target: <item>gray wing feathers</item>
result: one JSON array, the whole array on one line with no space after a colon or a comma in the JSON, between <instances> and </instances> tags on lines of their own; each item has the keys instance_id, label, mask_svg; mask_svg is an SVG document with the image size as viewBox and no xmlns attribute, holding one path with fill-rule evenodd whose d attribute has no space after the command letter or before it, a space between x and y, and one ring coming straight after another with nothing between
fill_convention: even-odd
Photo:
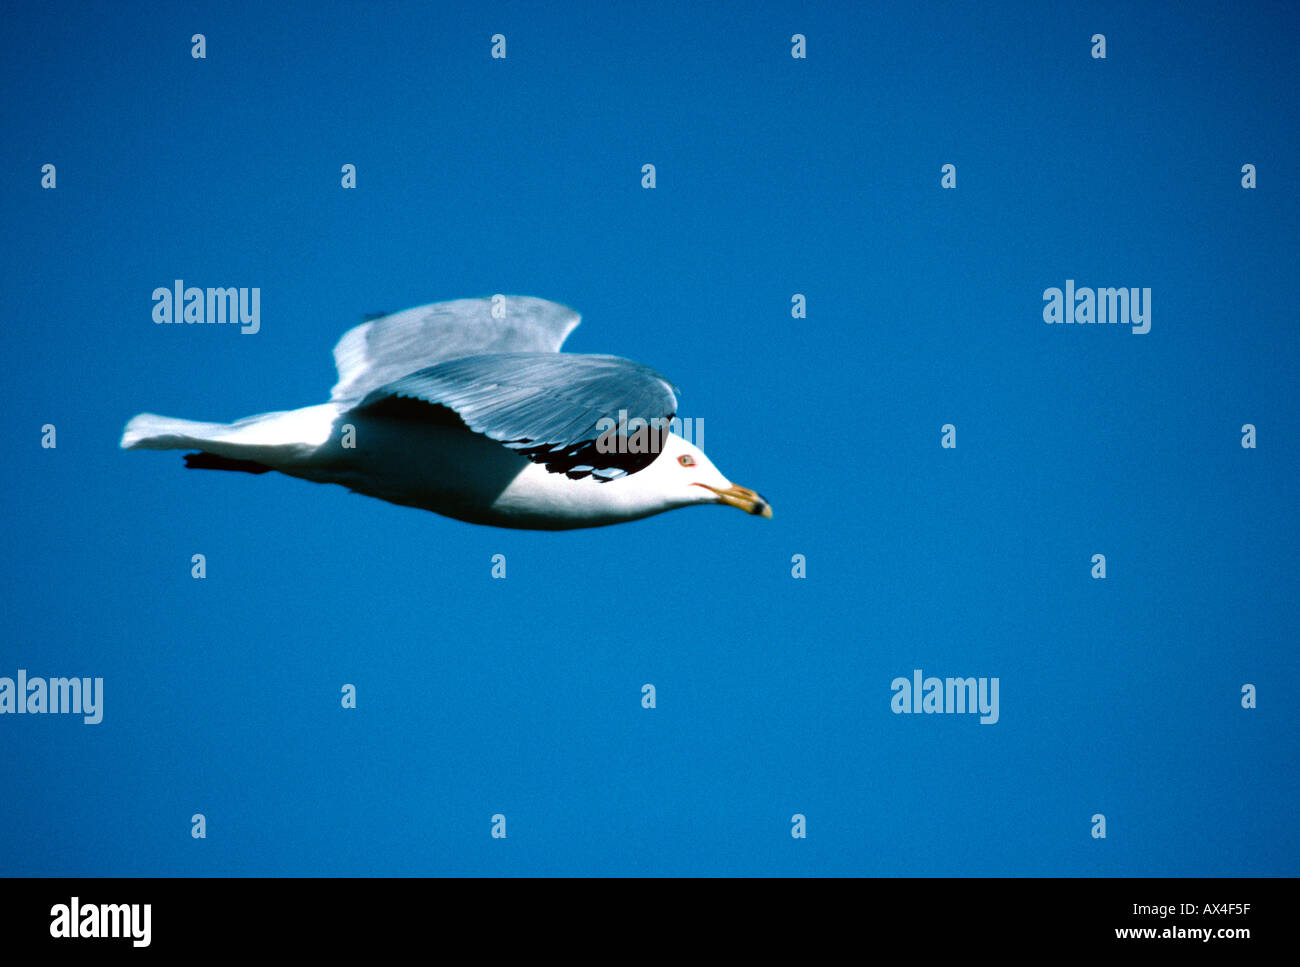
<instances>
[{"instance_id":1,"label":"gray wing feathers","mask_svg":"<svg viewBox=\"0 0 1300 967\"><path fill-rule=\"evenodd\" d=\"M501 443L531 449L573 450L596 439L608 424L597 427L602 418L619 419L620 411L626 411L626 419L671 419L677 408L675 389L662 375L639 363L613 356L547 353L504 353L456 359L406 375L370 393L361 403L362 408L396 397L414 398L453 409L469 428Z\"/></svg>"},{"instance_id":2,"label":"gray wing feathers","mask_svg":"<svg viewBox=\"0 0 1300 967\"><path fill-rule=\"evenodd\" d=\"M366 322L346 332L333 351L339 378L331 393L331 402L359 400L370 392L404 376L445 361L489 353L557 353L569 333L579 324L580 314L560 304L533 297L506 296L503 304L504 316L494 318L492 298L453 300L405 310Z\"/></svg>"}]
</instances>

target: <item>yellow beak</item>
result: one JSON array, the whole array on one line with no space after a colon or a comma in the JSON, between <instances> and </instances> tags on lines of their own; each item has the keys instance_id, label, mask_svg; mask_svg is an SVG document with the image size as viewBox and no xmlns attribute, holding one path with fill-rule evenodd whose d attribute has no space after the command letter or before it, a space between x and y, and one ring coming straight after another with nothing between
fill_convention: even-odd
<instances>
[{"instance_id":1,"label":"yellow beak","mask_svg":"<svg viewBox=\"0 0 1300 967\"><path fill-rule=\"evenodd\" d=\"M755 491L736 485L732 485L724 489L716 488L706 484L697 484L712 491L718 495L720 503L739 508L752 515L758 515L769 519L773 516L771 507L765 499Z\"/></svg>"}]
</instances>

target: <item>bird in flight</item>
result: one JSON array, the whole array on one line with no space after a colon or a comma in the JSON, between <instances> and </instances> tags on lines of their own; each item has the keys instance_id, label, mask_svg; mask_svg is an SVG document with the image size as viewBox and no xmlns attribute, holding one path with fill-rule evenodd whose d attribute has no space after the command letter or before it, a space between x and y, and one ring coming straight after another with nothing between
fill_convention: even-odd
<instances>
[{"instance_id":1,"label":"bird in flight","mask_svg":"<svg viewBox=\"0 0 1300 967\"><path fill-rule=\"evenodd\" d=\"M333 350L338 377L328 403L247 417L231 423L204 423L143 413L129 420L119 446L125 449L187 449L186 467L258 474L274 471L315 482L339 484L361 494L479 524L522 529L561 530L621 523L688 506L719 503L771 518L771 507L759 493L729 482L700 449L670 429L677 407L676 388L655 370L624 358L558 351L581 317L566 306L533 297L499 297L437 303L375 317L346 332Z\"/></svg>"}]
</instances>

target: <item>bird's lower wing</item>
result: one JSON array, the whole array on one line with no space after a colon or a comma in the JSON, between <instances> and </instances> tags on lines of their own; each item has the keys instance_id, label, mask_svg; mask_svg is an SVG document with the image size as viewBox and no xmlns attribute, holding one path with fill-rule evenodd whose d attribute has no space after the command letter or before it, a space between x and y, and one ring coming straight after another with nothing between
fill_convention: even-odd
<instances>
[{"instance_id":1,"label":"bird's lower wing","mask_svg":"<svg viewBox=\"0 0 1300 967\"><path fill-rule=\"evenodd\" d=\"M430 405L429 419L443 419L437 409L452 410L469 429L502 444L554 472L606 481L644 469L658 456L660 443L677 408L675 389L664 377L646 366L613 356L523 352L473 356L447 361L403 376L369 393L356 409L371 412L389 410L409 419L412 409L401 401L414 400Z\"/></svg>"}]
</instances>

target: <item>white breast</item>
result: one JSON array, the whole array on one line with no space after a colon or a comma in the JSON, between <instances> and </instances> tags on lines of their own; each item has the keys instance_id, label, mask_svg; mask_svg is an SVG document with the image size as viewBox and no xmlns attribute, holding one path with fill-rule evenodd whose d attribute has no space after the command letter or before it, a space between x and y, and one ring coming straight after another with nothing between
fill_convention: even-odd
<instances>
[{"instance_id":1,"label":"white breast","mask_svg":"<svg viewBox=\"0 0 1300 967\"><path fill-rule=\"evenodd\" d=\"M338 483L352 490L395 503L424 509L469 522L516 528L556 530L604 525L642 518L674 507L655 485L655 465L640 472L603 483L590 476L575 480L562 473L553 473L493 441L462 428L370 417L353 412L344 414L329 441L308 458L276 467L287 474L318 482ZM342 446L342 424L353 425L353 448Z\"/></svg>"}]
</instances>

